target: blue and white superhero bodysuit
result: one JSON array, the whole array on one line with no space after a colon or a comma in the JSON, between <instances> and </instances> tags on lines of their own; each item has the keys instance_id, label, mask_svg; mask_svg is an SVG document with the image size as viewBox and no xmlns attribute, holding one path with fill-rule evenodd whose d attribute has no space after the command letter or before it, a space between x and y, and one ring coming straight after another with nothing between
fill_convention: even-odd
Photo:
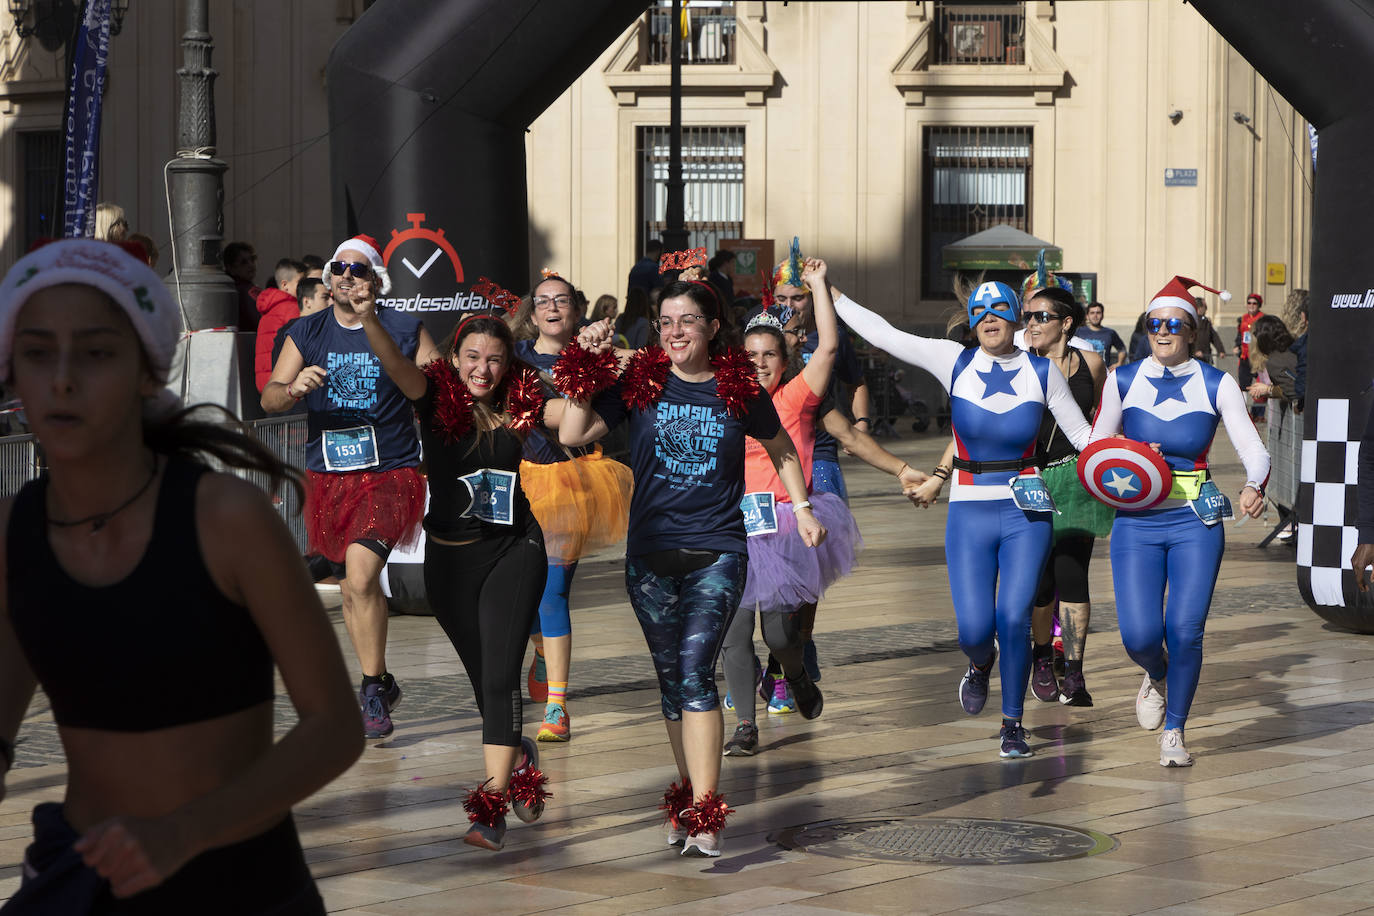
<instances>
[{"instance_id":1,"label":"blue and white superhero bodysuit","mask_svg":"<svg viewBox=\"0 0 1374 916\"><path fill-rule=\"evenodd\" d=\"M1020 720L1031 666L1029 626L1032 602L1051 544L1051 523L1047 513L1022 511L1013 501L1008 481L1019 472L1010 469L979 473L958 469L953 476L946 533L946 556L961 648L973 664L985 665L992 656L995 633L999 638L1003 717ZM834 304L842 319L860 336L886 352L933 374L949 393L958 458L973 462L1026 461L1031 474L1037 434L1044 409L1050 409L1062 430L1076 449L1086 445L1091 428L1073 399L1064 376L1050 360L1018 349L996 358L980 348L966 349L956 342L919 337L898 330L881 317L843 296Z\"/></svg>"},{"instance_id":2,"label":"blue and white superhero bodysuit","mask_svg":"<svg viewBox=\"0 0 1374 916\"><path fill-rule=\"evenodd\" d=\"M1153 679L1166 681L1166 729L1183 728L1199 681L1204 627L1224 547L1223 524L1205 525L1184 498L1172 498L1144 512L1117 511L1110 546L1118 621L1125 650ZM1251 483L1262 486L1269 472L1269 457L1250 420L1239 385L1227 373L1193 359L1168 369L1151 357L1113 370L1106 383L1091 435L1092 442L1121 433L1138 442L1155 443L1174 472L1204 471L1219 420L1223 422Z\"/></svg>"}]
</instances>

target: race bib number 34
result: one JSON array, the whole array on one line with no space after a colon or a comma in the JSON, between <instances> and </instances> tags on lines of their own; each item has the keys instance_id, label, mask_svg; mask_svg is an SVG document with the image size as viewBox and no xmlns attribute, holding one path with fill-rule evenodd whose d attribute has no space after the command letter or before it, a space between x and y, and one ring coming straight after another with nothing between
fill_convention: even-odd
<instances>
[{"instance_id":1,"label":"race bib number 34","mask_svg":"<svg viewBox=\"0 0 1374 916\"><path fill-rule=\"evenodd\" d=\"M767 534L775 533L778 529L774 495L770 492L746 493L740 504L744 519L747 535L751 537Z\"/></svg>"},{"instance_id":2,"label":"race bib number 34","mask_svg":"<svg viewBox=\"0 0 1374 916\"><path fill-rule=\"evenodd\" d=\"M378 466L379 460L375 433L371 426L322 431L321 442L325 470L332 472L344 472L361 470Z\"/></svg>"},{"instance_id":3,"label":"race bib number 34","mask_svg":"<svg viewBox=\"0 0 1374 916\"><path fill-rule=\"evenodd\" d=\"M461 514L465 517L473 517L489 523L505 525L513 525L513 505L517 473L494 469L483 469L459 478L468 488L472 495L472 500L467 510Z\"/></svg>"}]
</instances>

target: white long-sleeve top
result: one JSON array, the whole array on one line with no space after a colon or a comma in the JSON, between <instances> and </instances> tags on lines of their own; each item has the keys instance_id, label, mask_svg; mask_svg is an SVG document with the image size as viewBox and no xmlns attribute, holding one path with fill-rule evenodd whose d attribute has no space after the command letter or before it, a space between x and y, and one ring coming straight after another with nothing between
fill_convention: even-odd
<instances>
[{"instance_id":1,"label":"white long-sleeve top","mask_svg":"<svg viewBox=\"0 0 1374 916\"><path fill-rule=\"evenodd\" d=\"M896 329L884 318L843 296L834 304L842 320L861 337L895 357L932 373L950 395L952 421L958 457L972 461L1007 461L1033 456L1042 414L1048 408L1073 446L1079 450L1087 444L1091 428L1079 409L1060 370L1050 360L1018 349L996 357L979 348L966 349L956 342L916 336ZM960 470L953 475L950 501L1011 499L1009 483L1016 471L995 471L978 474Z\"/></svg>"},{"instance_id":2,"label":"white long-sleeve top","mask_svg":"<svg viewBox=\"0 0 1374 916\"><path fill-rule=\"evenodd\" d=\"M1091 442L1119 434L1140 442L1157 443L1169 467L1177 472L1207 469L1207 456L1221 421L1243 464L1249 482L1262 486L1269 474L1270 458L1251 421L1241 391L1234 378L1213 366L1191 359L1177 366L1165 367L1151 357L1112 370L1108 377L1091 434ZM1158 505L1161 510L1186 504L1174 498Z\"/></svg>"}]
</instances>

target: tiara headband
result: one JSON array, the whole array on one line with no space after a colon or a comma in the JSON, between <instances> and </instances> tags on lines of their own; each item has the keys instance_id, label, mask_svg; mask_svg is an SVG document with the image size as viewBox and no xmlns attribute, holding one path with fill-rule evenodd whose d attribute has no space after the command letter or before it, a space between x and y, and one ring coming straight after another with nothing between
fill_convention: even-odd
<instances>
[{"instance_id":1,"label":"tiara headband","mask_svg":"<svg viewBox=\"0 0 1374 916\"><path fill-rule=\"evenodd\" d=\"M659 270L660 274L673 270L685 270L691 267L704 266L708 263L705 247L698 247L689 250L676 252L667 252L661 255L659 263Z\"/></svg>"},{"instance_id":2,"label":"tiara headband","mask_svg":"<svg viewBox=\"0 0 1374 916\"><path fill-rule=\"evenodd\" d=\"M745 330L746 335L755 329L760 327L773 329L779 332L784 331L784 322L779 319L765 310L754 316L747 324Z\"/></svg>"}]
</instances>

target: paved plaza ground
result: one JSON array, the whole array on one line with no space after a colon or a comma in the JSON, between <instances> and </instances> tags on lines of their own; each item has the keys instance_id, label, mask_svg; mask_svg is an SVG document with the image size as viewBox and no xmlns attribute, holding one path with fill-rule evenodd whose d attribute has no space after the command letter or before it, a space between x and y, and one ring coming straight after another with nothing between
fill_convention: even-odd
<instances>
[{"instance_id":1,"label":"paved plaza ground","mask_svg":"<svg viewBox=\"0 0 1374 916\"><path fill-rule=\"evenodd\" d=\"M503 853L464 846L463 793L481 779L480 729L467 680L447 640L429 617L393 617L389 661L406 692L392 738L369 746L351 771L295 809L307 855L331 911L359 914L534 913L1010 913L1374 913L1374 639L1329 628L1299 599L1290 547L1255 548L1269 526L1257 521L1227 526L1227 550L1208 626L1202 680L1187 731L1192 769L1161 769L1156 738L1136 725L1133 702L1141 675L1125 656L1116 631L1107 543L1099 542L1092 572L1094 614L1085 671L1095 707L1074 710L1028 698L1026 720L1035 757L1018 762L998 759L996 693L981 717L963 715L955 691L966 661L958 650L943 556L945 505L922 512L901 499L892 479L845 459L854 510L868 543L858 572L834 588L821 607L816 638L823 665L824 715L811 723L794 715L763 720L759 755L723 761L722 788L735 808L719 860L684 859L665 846L657 805L673 771L648 655L624 594L622 564L612 553L583 562L573 589L575 654L570 701L573 742L542 747L554 797L539 824L512 823ZM785 848L769 838L794 828L845 818L913 817L1050 823L1106 836L1091 856L1030 864L962 865L901 861L905 840L876 855L856 847L843 856ZM0 816L0 899L14 892L32 804L61 797L65 773L50 716L40 697L24 725ZM931 468L945 440L909 434L889 445L915 467ZM1213 454L1223 491L1234 493L1244 477L1223 434ZM930 847L916 831L901 832L911 846ZM342 641L336 598L326 598ZM529 734L541 710L526 705Z\"/></svg>"}]
</instances>

